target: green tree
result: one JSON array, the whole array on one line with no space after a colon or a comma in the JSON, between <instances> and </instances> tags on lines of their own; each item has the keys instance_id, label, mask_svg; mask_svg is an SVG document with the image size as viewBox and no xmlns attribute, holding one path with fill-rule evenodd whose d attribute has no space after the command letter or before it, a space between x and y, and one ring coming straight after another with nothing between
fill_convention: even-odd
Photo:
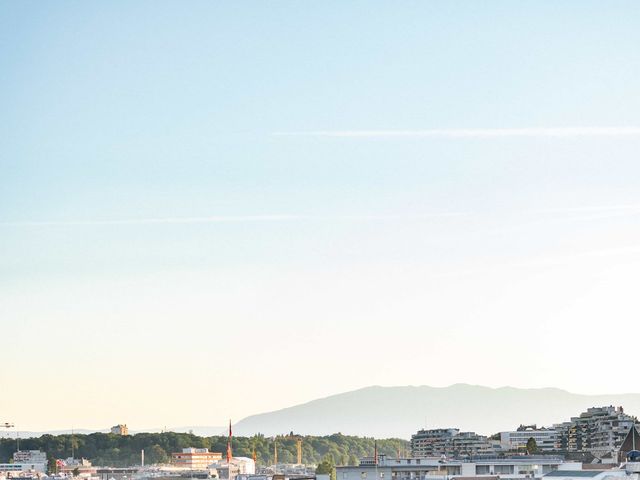
<instances>
[{"instance_id":1,"label":"green tree","mask_svg":"<svg viewBox=\"0 0 640 480\"><path fill-rule=\"evenodd\" d=\"M320 462L317 466L316 470L316 474L329 474L331 480L336 480L336 473L335 466L333 462L331 457L325 457L325 459Z\"/></svg>"},{"instance_id":2,"label":"green tree","mask_svg":"<svg viewBox=\"0 0 640 480\"><path fill-rule=\"evenodd\" d=\"M533 437L532 437L528 439L526 446L526 450L529 455L537 453L538 451L537 443Z\"/></svg>"},{"instance_id":3,"label":"green tree","mask_svg":"<svg viewBox=\"0 0 640 480\"><path fill-rule=\"evenodd\" d=\"M78 467L77 467L73 469L73 476L75 477L79 476L80 472Z\"/></svg>"},{"instance_id":4,"label":"green tree","mask_svg":"<svg viewBox=\"0 0 640 480\"><path fill-rule=\"evenodd\" d=\"M54 474L52 473L57 473L57 465L56 458L50 455L48 457L47 463L48 462L47 468L49 473Z\"/></svg>"},{"instance_id":5,"label":"green tree","mask_svg":"<svg viewBox=\"0 0 640 480\"><path fill-rule=\"evenodd\" d=\"M66 458L71 454L71 443L73 442L75 458L87 458L95 465L109 467L123 467L140 464L140 450L145 450L145 464L164 463L170 461L171 452L177 452L186 447L196 447L209 448L210 451L224 453L226 449L227 435L203 437L186 433L164 432L162 433L141 433L134 435L124 436L102 433L63 435L44 435L38 438L27 438L21 440L22 449L46 451L49 459ZM327 473L331 474L329 466L352 464L357 465L361 457L373 455L375 439L368 437L359 437L340 434L334 434L327 436L302 436L303 459L305 463L318 465L324 461ZM251 437L233 437L233 453L237 456L251 457L255 451L258 463L262 465L271 464L273 457L273 440L262 435L258 435ZM409 448L409 441L398 439L377 439L378 452L392 458ZM294 461L296 457L296 434L278 436L278 453L281 461ZM11 458L17 447L15 439L9 438L0 438L0 460Z\"/></svg>"},{"instance_id":6,"label":"green tree","mask_svg":"<svg viewBox=\"0 0 640 480\"><path fill-rule=\"evenodd\" d=\"M149 448L145 452L145 461L149 464L161 464L169 462L169 456L165 450L158 444L154 444Z\"/></svg>"}]
</instances>

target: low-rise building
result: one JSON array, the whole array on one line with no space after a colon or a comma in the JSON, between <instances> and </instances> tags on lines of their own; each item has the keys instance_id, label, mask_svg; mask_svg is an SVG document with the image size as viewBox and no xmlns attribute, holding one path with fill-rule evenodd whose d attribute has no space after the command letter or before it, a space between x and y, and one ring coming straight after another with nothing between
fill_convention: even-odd
<instances>
[{"instance_id":1,"label":"low-rise building","mask_svg":"<svg viewBox=\"0 0 640 480\"><path fill-rule=\"evenodd\" d=\"M558 431L553 428L543 428L539 429L534 425L527 426L522 425L515 431L500 432L500 443L503 449L512 451L517 450L525 450L528 442L532 437L539 451L552 451L557 449L558 439Z\"/></svg>"},{"instance_id":2,"label":"low-rise building","mask_svg":"<svg viewBox=\"0 0 640 480\"><path fill-rule=\"evenodd\" d=\"M240 475L256 475L255 461L251 458L245 457L231 457L230 465L226 460L217 461L208 467L216 470L220 479L236 478ZM231 470L231 478L229 474Z\"/></svg>"},{"instance_id":3,"label":"low-rise building","mask_svg":"<svg viewBox=\"0 0 640 480\"><path fill-rule=\"evenodd\" d=\"M127 425L125 424L120 424L113 426L110 430L112 434L120 435L125 436L129 435L129 431Z\"/></svg>"},{"instance_id":4,"label":"low-rise building","mask_svg":"<svg viewBox=\"0 0 640 480\"><path fill-rule=\"evenodd\" d=\"M383 455L378 455L378 461L373 457L364 457L358 466L336 466L337 480L464 480L468 478L480 478L486 480L493 480L496 476L503 480L513 480L529 478L538 478L557 469L563 462L562 458L557 456L516 456L508 458L480 458L471 460L445 459L437 457L427 458L398 458L390 459Z\"/></svg>"},{"instance_id":5,"label":"low-rise building","mask_svg":"<svg viewBox=\"0 0 640 480\"><path fill-rule=\"evenodd\" d=\"M25 472L42 473L42 474L46 473L47 468L47 464L37 463L33 464L21 463L0 463L0 472L15 473Z\"/></svg>"},{"instance_id":6,"label":"low-rise building","mask_svg":"<svg viewBox=\"0 0 640 480\"><path fill-rule=\"evenodd\" d=\"M66 459L57 461L58 468L58 472L70 476L76 476L75 473L79 477L85 479L90 479L96 475L97 470L87 458L77 458L69 457Z\"/></svg>"},{"instance_id":7,"label":"low-rise building","mask_svg":"<svg viewBox=\"0 0 640 480\"><path fill-rule=\"evenodd\" d=\"M623 478L631 477L625 470L585 470L579 469L577 470L560 470L552 472L544 476L544 480L610 480L608 479L616 480Z\"/></svg>"},{"instance_id":8,"label":"low-rise building","mask_svg":"<svg viewBox=\"0 0 640 480\"><path fill-rule=\"evenodd\" d=\"M47 464L47 457L46 453L39 450L20 450L13 453L13 463L36 463Z\"/></svg>"},{"instance_id":9,"label":"low-rise building","mask_svg":"<svg viewBox=\"0 0 640 480\"><path fill-rule=\"evenodd\" d=\"M39 450L15 451L12 458L13 459L13 463L4 463L0 464L0 472L11 472L16 473L23 472L46 473L48 461L46 453Z\"/></svg>"},{"instance_id":10,"label":"low-rise building","mask_svg":"<svg viewBox=\"0 0 640 480\"><path fill-rule=\"evenodd\" d=\"M182 452L172 453L172 463L176 466L186 470L207 470L212 463L222 460L222 454L217 452L211 452L206 448L184 448Z\"/></svg>"}]
</instances>

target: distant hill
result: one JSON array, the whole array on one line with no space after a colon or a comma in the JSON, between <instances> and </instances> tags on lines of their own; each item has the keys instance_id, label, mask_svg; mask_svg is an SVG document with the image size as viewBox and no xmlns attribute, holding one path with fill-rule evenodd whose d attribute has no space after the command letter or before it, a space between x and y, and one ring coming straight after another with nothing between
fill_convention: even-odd
<instances>
[{"instance_id":1,"label":"distant hill","mask_svg":"<svg viewBox=\"0 0 640 480\"><path fill-rule=\"evenodd\" d=\"M374 386L331 396L280 410L246 417L234 426L234 433L241 435L251 435L259 432L268 436L293 431L300 434L327 435L336 432L352 435L369 436L380 438L407 438L419 428L453 427L484 434L492 434L499 431L516 429L520 424L552 425L578 415L589 407L610 405L623 406L630 415L640 415L640 394L581 395L554 388L524 389L510 387L494 388L463 384L456 384L448 387L412 386L388 387Z\"/></svg>"}]
</instances>

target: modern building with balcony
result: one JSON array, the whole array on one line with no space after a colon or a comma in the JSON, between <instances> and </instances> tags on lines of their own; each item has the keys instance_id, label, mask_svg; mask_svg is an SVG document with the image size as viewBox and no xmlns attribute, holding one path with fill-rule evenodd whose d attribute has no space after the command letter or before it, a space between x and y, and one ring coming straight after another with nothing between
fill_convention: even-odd
<instances>
[{"instance_id":1,"label":"modern building with balcony","mask_svg":"<svg viewBox=\"0 0 640 480\"><path fill-rule=\"evenodd\" d=\"M529 478L540 478L544 475L558 469L563 462L562 456L516 456L508 458L481 458L464 460L458 459L451 460L439 458L388 458L384 455L379 455L377 460L373 457L364 457L358 466L336 466L337 480L463 480L477 477L494 480L498 477L503 480L515 480Z\"/></svg>"},{"instance_id":2,"label":"modern building with balcony","mask_svg":"<svg viewBox=\"0 0 640 480\"><path fill-rule=\"evenodd\" d=\"M444 428L440 429L420 430L411 437L411 446L412 456L418 458L440 456L466 457L484 454L495 454L501 450L500 442L490 440L485 436L479 435L473 432L461 432L457 429L453 428Z\"/></svg>"},{"instance_id":3,"label":"modern building with balcony","mask_svg":"<svg viewBox=\"0 0 640 480\"><path fill-rule=\"evenodd\" d=\"M559 435L557 430L553 428L544 428L538 429L536 425L522 425L515 431L500 432L500 443L502 448L510 451L525 450L530 439L533 438L539 451L553 451L557 449L558 439Z\"/></svg>"},{"instance_id":4,"label":"modern building with balcony","mask_svg":"<svg viewBox=\"0 0 640 480\"><path fill-rule=\"evenodd\" d=\"M598 457L614 454L618 452L624 440L635 423L636 418L624 413L623 407L606 406L608 407L593 407L582 413L577 417L573 417L570 421L554 425L554 429L558 432L557 443L558 449L573 452L587 451Z\"/></svg>"}]
</instances>

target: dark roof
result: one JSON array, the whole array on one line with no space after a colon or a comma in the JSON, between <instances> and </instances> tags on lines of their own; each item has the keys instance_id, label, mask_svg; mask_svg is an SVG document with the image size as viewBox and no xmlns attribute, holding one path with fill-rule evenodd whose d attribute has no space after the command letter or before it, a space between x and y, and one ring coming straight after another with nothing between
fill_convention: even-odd
<instances>
[{"instance_id":1,"label":"dark roof","mask_svg":"<svg viewBox=\"0 0 640 480\"><path fill-rule=\"evenodd\" d=\"M629 452L633 450L636 450L640 448L640 434L637 430L635 424L629 431L622 444L620 448L620 452Z\"/></svg>"},{"instance_id":2,"label":"dark roof","mask_svg":"<svg viewBox=\"0 0 640 480\"><path fill-rule=\"evenodd\" d=\"M600 463L596 464L583 463L582 465L582 469L585 470L609 470L613 469L618 468L618 464L611 463L605 464Z\"/></svg>"},{"instance_id":3,"label":"dark roof","mask_svg":"<svg viewBox=\"0 0 640 480\"><path fill-rule=\"evenodd\" d=\"M557 470L544 475L544 477L583 477L587 478L594 477L604 472L601 470Z\"/></svg>"}]
</instances>

